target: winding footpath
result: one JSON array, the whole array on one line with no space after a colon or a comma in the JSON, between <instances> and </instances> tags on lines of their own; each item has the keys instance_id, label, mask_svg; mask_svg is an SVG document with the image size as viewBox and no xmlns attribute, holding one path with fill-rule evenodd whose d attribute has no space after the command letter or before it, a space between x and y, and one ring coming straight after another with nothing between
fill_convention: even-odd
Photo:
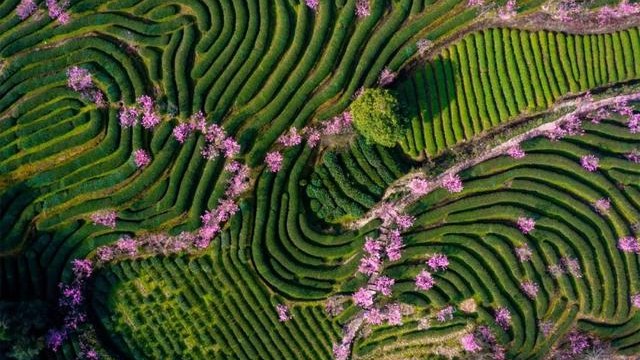
<instances>
[{"instance_id":1,"label":"winding footpath","mask_svg":"<svg viewBox=\"0 0 640 360\"><path fill-rule=\"evenodd\" d=\"M551 122L546 123L514 137L478 156L456 164L436 177L431 179L421 170L409 173L394 181L385 192L381 200L361 218L346 225L346 229L356 230L361 228L371 221L377 218L383 205L392 204L399 212L403 212L407 207L441 186L444 179L457 174L466 169L492 158L506 154L508 150L526 140L550 133L559 125L574 116L583 116L600 108L623 102L640 100L640 91L635 93L615 96L596 101L587 101L582 98L572 99L558 104L551 109L550 113L556 112L564 108L576 106L575 110ZM428 185L423 195L414 195L407 191L407 186L413 179L422 179L427 181ZM399 193L403 194L398 199L389 201L390 197Z\"/></svg>"}]
</instances>

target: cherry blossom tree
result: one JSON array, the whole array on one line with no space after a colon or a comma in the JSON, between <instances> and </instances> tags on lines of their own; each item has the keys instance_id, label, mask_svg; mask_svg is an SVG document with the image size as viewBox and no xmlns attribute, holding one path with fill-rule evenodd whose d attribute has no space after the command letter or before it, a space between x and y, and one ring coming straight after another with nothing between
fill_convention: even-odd
<instances>
[{"instance_id":1,"label":"cherry blossom tree","mask_svg":"<svg viewBox=\"0 0 640 360\"><path fill-rule=\"evenodd\" d=\"M285 147L292 147L298 145L302 142L302 136L295 127L291 127L288 132L287 132L283 134L278 138L278 142L284 146Z\"/></svg>"},{"instance_id":2,"label":"cherry blossom tree","mask_svg":"<svg viewBox=\"0 0 640 360\"><path fill-rule=\"evenodd\" d=\"M600 214L605 214L609 212L611 206L610 199L608 198L600 198L594 202L592 206L593 206L596 211Z\"/></svg>"},{"instance_id":3,"label":"cherry blossom tree","mask_svg":"<svg viewBox=\"0 0 640 360\"><path fill-rule=\"evenodd\" d=\"M624 252L627 252L640 253L640 242L635 237L631 236L627 236L619 238L617 248Z\"/></svg>"},{"instance_id":4,"label":"cherry blossom tree","mask_svg":"<svg viewBox=\"0 0 640 360\"><path fill-rule=\"evenodd\" d=\"M462 191L463 189L463 185L459 175L455 174L450 174L450 173L443 177L441 182L441 186L451 193L458 193Z\"/></svg>"},{"instance_id":5,"label":"cherry blossom tree","mask_svg":"<svg viewBox=\"0 0 640 360\"><path fill-rule=\"evenodd\" d=\"M370 7L369 0L356 0L356 6L355 13L358 18L361 18L366 17L370 15Z\"/></svg>"},{"instance_id":6,"label":"cherry blossom tree","mask_svg":"<svg viewBox=\"0 0 640 360\"><path fill-rule=\"evenodd\" d=\"M283 158L283 157L281 153L276 151L266 153L265 162L269 171L273 173L279 172L282 166Z\"/></svg>"},{"instance_id":7,"label":"cherry blossom tree","mask_svg":"<svg viewBox=\"0 0 640 360\"><path fill-rule=\"evenodd\" d=\"M21 20L25 20L27 18L35 12L37 8L37 6L34 1L35 0L21 0L21 1L16 8L16 12L18 16Z\"/></svg>"},{"instance_id":8,"label":"cherry blossom tree","mask_svg":"<svg viewBox=\"0 0 640 360\"><path fill-rule=\"evenodd\" d=\"M449 265L449 261L447 256L443 254L439 253L434 253L427 261L427 265L432 269L430 270L435 271L441 270L443 271L447 269Z\"/></svg>"},{"instance_id":9,"label":"cherry blossom tree","mask_svg":"<svg viewBox=\"0 0 640 360\"><path fill-rule=\"evenodd\" d=\"M450 305L440 310L436 313L436 320L442 323L453 319L453 315L455 311L454 307Z\"/></svg>"},{"instance_id":10,"label":"cherry blossom tree","mask_svg":"<svg viewBox=\"0 0 640 360\"><path fill-rule=\"evenodd\" d=\"M636 308L640 309L640 293L639 293L631 296L630 299L631 305Z\"/></svg>"},{"instance_id":11,"label":"cherry blossom tree","mask_svg":"<svg viewBox=\"0 0 640 360\"><path fill-rule=\"evenodd\" d=\"M423 270L416 276L415 281L416 288L423 291L427 291L431 289L435 284L435 280L431 274L427 270Z\"/></svg>"},{"instance_id":12,"label":"cherry blossom tree","mask_svg":"<svg viewBox=\"0 0 640 360\"><path fill-rule=\"evenodd\" d=\"M517 13L517 9L516 0L507 0L506 4L498 10L498 16L503 20L507 20L513 18Z\"/></svg>"},{"instance_id":13,"label":"cherry blossom tree","mask_svg":"<svg viewBox=\"0 0 640 360\"><path fill-rule=\"evenodd\" d=\"M524 151L520 146L519 144L512 147L511 147L507 150L507 154L513 158L516 159L520 159L524 157L526 155Z\"/></svg>"},{"instance_id":14,"label":"cherry blossom tree","mask_svg":"<svg viewBox=\"0 0 640 360\"><path fill-rule=\"evenodd\" d=\"M515 252L516 256L520 262L525 262L530 260L532 256L532 252L528 245L526 243L519 247L516 247Z\"/></svg>"},{"instance_id":15,"label":"cherry blossom tree","mask_svg":"<svg viewBox=\"0 0 640 360\"><path fill-rule=\"evenodd\" d=\"M110 210L106 211L101 211L93 213L90 217L94 224L95 225L100 225L112 228L116 228L116 223L117 215L115 211Z\"/></svg>"},{"instance_id":16,"label":"cherry blossom tree","mask_svg":"<svg viewBox=\"0 0 640 360\"><path fill-rule=\"evenodd\" d=\"M494 314L494 319L497 325L506 330L510 327L512 319L511 318L511 314L509 310L507 308L503 307L498 307L500 308L497 308Z\"/></svg>"},{"instance_id":17,"label":"cherry blossom tree","mask_svg":"<svg viewBox=\"0 0 640 360\"><path fill-rule=\"evenodd\" d=\"M137 168L143 168L147 166L151 161L151 157L147 151L143 149L138 149L134 151L134 162Z\"/></svg>"},{"instance_id":18,"label":"cherry blossom tree","mask_svg":"<svg viewBox=\"0 0 640 360\"><path fill-rule=\"evenodd\" d=\"M287 306L283 304L277 304L276 307L276 311L278 315L278 318L280 322L284 322L289 321L292 317L289 310L288 306Z\"/></svg>"},{"instance_id":19,"label":"cherry blossom tree","mask_svg":"<svg viewBox=\"0 0 640 360\"><path fill-rule=\"evenodd\" d=\"M392 288L395 283L394 279L384 275L376 278L372 283L372 290L376 291L384 296L390 296L392 292Z\"/></svg>"},{"instance_id":20,"label":"cherry blossom tree","mask_svg":"<svg viewBox=\"0 0 640 360\"><path fill-rule=\"evenodd\" d=\"M305 0L306 6L313 10L313 11L317 11L319 4L319 0Z\"/></svg>"},{"instance_id":21,"label":"cherry blossom tree","mask_svg":"<svg viewBox=\"0 0 640 360\"><path fill-rule=\"evenodd\" d=\"M586 170L590 172L594 172L598 169L599 165L599 159L594 155L590 154L581 157L581 166Z\"/></svg>"},{"instance_id":22,"label":"cherry blossom tree","mask_svg":"<svg viewBox=\"0 0 640 360\"><path fill-rule=\"evenodd\" d=\"M428 190L429 184L425 179L418 178L414 178L408 183L408 187L412 195L417 196L421 196L426 194Z\"/></svg>"},{"instance_id":23,"label":"cherry blossom tree","mask_svg":"<svg viewBox=\"0 0 640 360\"><path fill-rule=\"evenodd\" d=\"M354 304L363 308L368 308L372 306L374 298L375 291L365 288L361 288L355 292L352 297Z\"/></svg>"},{"instance_id":24,"label":"cherry blossom tree","mask_svg":"<svg viewBox=\"0 0 640 360\"><path fill-rule=\"evenodd\" d=\"M539 288L538 284L532 281L524 281L520 283L520 287L523 292L531 299L533 299L537 296L539 289Z\"/></svg>"},{"instance_id":25,"label":"cherry blossom tree","mask_svg":"<svg viewBox=\"0 0 640 360\"><path fill-rule=\"evenodd\" d=\"M380 74L378 80L378 84L382 87L388 86L394 82L397 76L397 74L387 67L385 67Z\"/></svg>"},{"instance_id":26,"label":"cherry blossom tree","mask_svg":"<svg viewBox=\"0 0 640 360\"><path fill-rule=\"evenodd\" d=\"M536 224L534 219L533 218L525 217L519 217L517 220L517 225L520 231L524 234L528 234L534 230Z\"/></svg>"},{"instance_id":27,"label":"cherry blossom tree","mask_svg":"<svg viewBox=\"0 0 640 360\"><path fill-rule=\"evenodd\" d=\"M479 351L483 349L481 347L478 343L473 333L469 333L465 335L463 335L460 339L460 345L461 343L463 349L467 352L474 353Z\"/></svg>"}]
</instances>

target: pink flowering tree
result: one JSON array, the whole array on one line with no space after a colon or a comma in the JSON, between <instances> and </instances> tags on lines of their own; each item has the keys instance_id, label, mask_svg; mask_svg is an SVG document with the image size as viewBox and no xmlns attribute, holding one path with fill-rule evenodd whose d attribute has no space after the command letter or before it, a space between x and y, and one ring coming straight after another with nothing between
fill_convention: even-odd
<instances>
[{"instance_id":1,"label":"pink flowering tree","mask_svg":"<svg viewBox=\"0 0 640 360\"><path fill-rule=\"evenodd\" d=\"M469 333L465 335L463 335L460 339L460 343L464 351L471 353L475 353L483 349L481 347L479 344L476 339L475 335L473 333Z\"/></svg>"},{"instance_id":2,"label":"pink flowering tree","mask_svg":"<svg viewBox=\"0 0 640 360\"><path fill-rule=\"evenodd\" d=\"M526 243L521 246L517 247L516 246L515 252L516 256L520 262L526 262L530 260L532 256L532 252L528 245Z\"/></svg>"},{"instance_id":3,"label":"pink flowering tree","mask_svg":"<svg viewBox=\"0 0 640 360\"><path fill-rule=\"evenodd\" d=\"M358 18L361 18L366 17L370 15L370 7L369 0L356 0L356 4L355 13Z\"/></svg>"},{"instance_id":4,"label":"pink flowering tree","mask_svg":"<svg viewBox=\"0 0 640 360\"><path fill-rule=\"evenodd\" d=\"M441 182L441 186L449 192L452 193L458 193L462 191L463 189L463 185L459 175L449 173L442 178Z\"/></svg>"},{"instance_id":5,"label":"pink flowering tree","mask_svg":"<svg viewBox=\"0 0 640 360\"><path fill-rule=\"evenodd\" d=\"M513 18L517 13L517 9L516 0L507 0L506 4L502 7L498 9L498 16L503 20L507 20Z\"/></svg>"},{"instance_id":6,"label":"pink flowering tree","mask_svg":"<svg viewBox=\"0 0 640 360\"><path fill-rule=\"evenodd\" d=\"M427 264L432 271L436 271L441 270L443 271L447 269L449 265L449 261L447 256L443 254L439 253L435 253L437 254L433 254L427 261Z\"/></svg>"},{"instance_id":7,"label":"pink flowering tree","mask_svg":"<svg viewBox=\"0 0 640 360\"><path fill-rule=\"evenodd\" d=\"M70 20L70 16L66 9L69 5L69 0L63 0L59 2L55 0L46 0L45 3L48 9L49 18L57 20L60 24L64 25L68 24Z\"/></svg>"},{"instance_id":8,"label":"pink flowering tree","mask_svg":"<svg viewBox=\"0 0 640 360\"><path fill-rule=\"evenodd\" d=\"M146 150L142 149L138 149L134 151L133 156L134 162L137 168L143 168L147 166L151 161L151 157L149 153Z\"/></svg>"},{"instance_id":9,"label":"pink flowering tree","mask_svg":"<svg viewBox=\"0 0 640 360\"><path fill-rule=\"evenodd\" d=\"M599 165L599 159L594 155L590 154L588 155L582 156L580 160L581 164L582 167L586 170L590 172L594 172L598 169Z\"/></svg>"},{"instance_id":10,"label":"pink flowering tree","mask_svg":"<svg viewBox=\"0 0 640 360\"><path fill-rule=\"evenodd\" d=\"M640 309L640 292L639 294L635 294L630 297L630 302L633 307L637 309Z\"/></svg>"},{"instance_id":11,"label":"pink flowering tree","mask_svg":"<svg viewBox=\"0 0 640 360\"><path fill-rule=\"evenodd\" d=\"M519 144L512 147L511 147L507 150L507 154L513 158L516 159L520 159L524 157L526 155L524 151Z\"/></svg>"},{"instance_id":12,"label":"pink flowering tree","mask_svg":"<svg viewBox=\"0 0 640 360\"><path fill-rule=\"evenodd\" d=\"M497 325L506 330L511 326L511 321L512 321L510 312L507 308L503 307L498 307L500 308L497 308L494 314L494 319Z\"/></svg>"},{"instance_id":13,"label":"pink flowering tree","mask_svg":"<svg viewBox=\"0 0 640 360\"><path fill-rule=\"evenodd\" d=\"M311 10L316 11L317 11L319 4L319 0L305 0L305 2L306 6L310 8Z\"/></svg>"},{"instance_id":14,"label":"pink flowering tree","mask_svg":"<svg viewBox=\"0 0 640 360\"><path fill-rule=\"evenodd\" d=\"M291 147L299 145L302 141L302 136L295 127L291 127L288 132L282 135L278 138L278 142L285 147Z\"/></svg>"},{"instance_id":15,"label":"pink flowering tree","mask_svg":"<svg viewBox=\"0 0 640 360\"><path fill-rule=\"evenodd\" d=\"M620 250L624 252L635 253L640 253L640 243L637 238L636 238L632 236L627 236L619 238L617 246Z\"/></svg>"},{"instance_id":16,"label":"pink flowering tree","mask_svg":"<svg viewBox=\"0 0 640 360\"><path fill-rule=\"evenodd\" d=\"M110 210L108 211L100 211L93 213L90 217L94 225L101 225L106 227L113 228L112 229L116 227L116 223L117 215L115 211Z\"/></svg>"},{"instance_id":17,"label":"pink flowering tree","mask_svg":"<svg viewBox=\"0 0 640 360\"><path fill-rule=\"evenodd\" d=\"M429 184L427 180L420 178L414 178L408 183L408 187L412 195L417 196L422 196L426 194L428 192L429 188Z\"/></svg>"},{"instance_id":18,"label":"pink flowering tree","mask_svg":"<svg viewBox=\"0 0 640 360\"><path fill-rule=\"evenodd\" d=\"M441 323L452 320L455 309L453 306L449 305L439 310L436 314L436 320Z\"/></svg>"},{"instance_id":19,"label":"pink flowering tree","mask_svg":"<svg viewBox=\"0 0 640 360\"><path fill-rule=\"evenodd\" d=\"M432 274L427 271L427 270L423 270L416 276L415 281L415 285L418 290L427 291L431 289L435 284L435 280L432 275Z\"/></svg>"},{"instance_id":20,"label":"pink flowering tree","mask_svg":"<svg viewBox=\"0 0 640 360\"><path fill-rule=\"evenodd\" d=\"M524 234L528 234L534 230L536 224L534 219L529 217L519 217L517 220L517 226L520 231Z\"/></svg>"},{"instance_id":21,"label":"pink flowering tree","mask_svg":"<svg viewBox=\"0 0 640 360\"><path fill-rule=\"evenodd\" d=\"M16 8L16 13L21 20L25 20L27 18L35 12L37 8L37 6L34 1L35 0L21 0L21 1Z\"/></svg>"},{"instance_id":22,"label":"pink flowering tree","mask_svg":"<svg viewBox=\"0 0 640 360\"><path fill-rule=\"evenodd\" d=\"M275 173L281 170L283 161L283 157L281 153L276 151L274 151L266 154L265 158L265 162L267 166L267 168L270 172Z\"/></svg>"},{"instance_id":23,"label":"pink flowering tree","mask_svg":"<svg viewBox=\"0 0 640 360\"><path fill-rule=\"evenodd\" d=\"M67 70L67 81L68 87L75 91L79 92L84 91L90 89L93 85L92 77L88 70L77 66L73 66Z\"/></svg>"},{"instance_id":24,"label":"pink flowering tree","mask_svg":"<svg viewBox=\"0 0 640 360\"><path fill-rule=\"evenodd\" d=\"M388 68L386 66L379 75L378 84L382 87L388 86L394 82L397 76L397 74Z\"/></svg>"},{"instance_id":25,"label":"pink flowering tree","mask_svg":"<svg viewBox=\"0 0 640 360\"><path fill-rule=\"evenodd\" d=\"M532 281L522 281L520 285L521 290L531 299L533 299L537 296L539 289L539 288L538 284Z\"/></svg>"},{"instance_id":26,"label":"pink flowering tree","mask_svg":"<svg viewBox=\"0 0 640 360\"><path fill-rule=\"evenodd\" d=\"M278 316L278 320L281 322L285 322L291 320L292 316L289 309L287 305L281 304L277 304L276 307L276 311Z\"/></svg>"},{"instance_id":27,"label":"pink flowering tree","mask_svg":"<svg viewBox=\"0 0 640 360\"><path fill-rule=\"evenodd\" d=\"M611 205L610 199L608 198L600 198L594 202L592 206L598 213L603 215L608 213L610 209Z\"/></svg>"}]
</instances>

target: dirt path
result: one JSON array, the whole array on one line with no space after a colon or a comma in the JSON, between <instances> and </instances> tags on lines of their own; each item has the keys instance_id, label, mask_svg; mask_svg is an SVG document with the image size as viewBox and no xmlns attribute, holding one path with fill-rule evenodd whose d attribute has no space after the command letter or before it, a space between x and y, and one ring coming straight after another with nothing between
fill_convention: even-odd
<instances>
[{"instance_id":1,"label":"dirt path","mask_svg":"<svg viewBox=\"0 0 640 360\"><path fill-rule=\"evenodd\" d=\"M560 103L553 107L551 113L567 107L576 106L575 110L551 122L541 125L522 134L518 135L482 154L478 156L459 163L453 166L434 178L428 178L426 174L421 171L412 172L398 179L388 187L380 201L361 218L346 225L347 229L355 230L362 227L377 217L382 204L386 204L391 196L400 193L404 194L398 199L390 202L402 213L406 207L414 203L422 197L440 187L444 178L457 173L492 158L505 154L511 148L526 140L547 134L558 125L574 115L581 116L603 107L622 101L640 100L640 92L615 96L596 101L590 102L578 99L573 99ZM421 196L416 196L407 191L407 184L414 179L425 179L428 184L426 193Z\"/></svg>"}]
</instances>

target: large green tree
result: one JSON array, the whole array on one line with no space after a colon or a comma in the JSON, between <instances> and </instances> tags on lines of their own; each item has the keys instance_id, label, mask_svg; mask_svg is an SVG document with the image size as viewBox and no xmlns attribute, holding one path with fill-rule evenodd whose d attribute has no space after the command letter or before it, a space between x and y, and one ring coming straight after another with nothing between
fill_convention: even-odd
<instances>
[{"instance_id":1,"label":"large green tree","mask_svg":"<svg viewBox=\"0 0 640 360\"><path fill-rule=\"evenodd\" d=\"M405 132L405 122L400 113L400 106L398 100L390 91L383 89L365 89L359 97L352 103L350 107L354 125L357 131L369 141L388 147L393 147Z\"/></svg>"}]
</instances>

